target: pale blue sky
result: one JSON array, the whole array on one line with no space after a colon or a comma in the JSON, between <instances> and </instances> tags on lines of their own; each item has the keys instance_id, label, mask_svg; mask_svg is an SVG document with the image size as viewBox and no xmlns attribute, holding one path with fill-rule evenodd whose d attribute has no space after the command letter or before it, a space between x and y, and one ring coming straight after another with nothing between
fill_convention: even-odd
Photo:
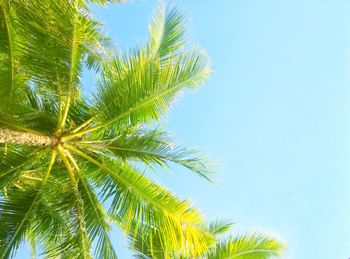
<instances>
[{"instance_id":1,"label":"pale blue sky","mask_svg":"<svg viewBox=\"0 0 350 259\"><path fill-rule=\"evenodd\" d=\"M219 0L183 0L178 2L190 17L189 36L192 41L200 43L211 56L214 72L207 84L203 86L197 94L186 94L163 122L178 138L181 143L197 147L220 161L216 186L212 186L183 169L176 167L172 173L161 173L152 175L182 198L190 197L209 220L217 217L234 220L238 229L261 229L274 233L288 241L289 247L286 259L345 259L350 257L350 95L350 2L331 0ZM149 0L142 1L134 0L133 3L96 9L96 16L105 21L108 33L122 49L136 46L147 39L147 23L158 2ZM120 258L130 258L129 254L118 246ZM18 258L25 258L23 249Z\"/></svg>"}]
</instances>

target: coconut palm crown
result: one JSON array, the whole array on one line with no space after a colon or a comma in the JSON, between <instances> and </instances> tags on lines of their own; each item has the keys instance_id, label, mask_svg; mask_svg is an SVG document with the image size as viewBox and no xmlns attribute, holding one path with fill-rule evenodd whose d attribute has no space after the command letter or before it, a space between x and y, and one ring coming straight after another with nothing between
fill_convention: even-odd
<instances>
[{"instance_id":1,"label":"coconut palm crown","mask_svg":"<svg viewBox=\"0 0 350 259\"><path fill-rule=\"evenodd\" d=\"M171 192L151 181L140 168L161 166L165 167L170 163L178 163L208 180L210 169L207 158L199 155L197 151L173 144L170 135L155 124L163 116L184 89L194 90L205 81L210 73L210 65L203 51L197 46L186 46L184 26L186 21L182 13L176 8L166 8L163 4L158 8L149 26L150 40L139 48L124 52L114 51L110 41L102 31L102 24L95 20L88 7L88 1L78 0L0 0L0 238L0 258L12 258L25 239L32 245L34 254L39 253L45 258L118 258L110 239L111 224L116 224L129 236L132 247L137 247L141 239L150 256L156 257L152 247L156 239L158 249L175 257L193 258L203 256L214 243L217 237L203 220L203 216L188 201L175 198ZM87 98L81 80L85 70L94 71L98 78L95 92ZM90 0L95 3L102 4L121 1Z\"/></svg>"}]
</instances>

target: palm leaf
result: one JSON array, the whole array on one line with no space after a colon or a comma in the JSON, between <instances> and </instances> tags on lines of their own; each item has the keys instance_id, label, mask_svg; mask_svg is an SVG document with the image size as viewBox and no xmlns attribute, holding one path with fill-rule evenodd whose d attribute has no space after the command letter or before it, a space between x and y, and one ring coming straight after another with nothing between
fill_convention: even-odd
<instances>
[{"instance_id":1,"label":"palm leaf","mask_svg":"<svg viewBox=\"0 0 350 259\"><path fill-rule=\"evenodd\" d=\"M15 145L3 144L5 145L0 145L0 188L8 188L12 186L14 182L22 176L26 177L26 176L30 175L30 171L34 169L38 169L41 164L37 161L39 157L44 155L45 151L41 151L39 148L31 147L26 147Z\"/></svg>"},{"instance_id":2,"label":"palm leaf","mask_svg":"<svg viewBox=\"0 0 350 259\"><path fill-rule=\"evenodd\" d=\"M46 173L44 176L39 189L35 190L35 189L25 192L18 190L12 190L11 193L6 200L0 202L0 216L1 228L6 230L1 232L0 241L0 256L3 258L11 257L15 252L23 240L25 236L26 231L30 223L29 223L41 194L42 189L45 187L45 183L49 176L53 165L55 161L56 155L55 151L53 151L49 165Z\"/></svg>"},{"instance_id":3,"label":"palm leaf","mask_svg":"<svg viewBox=\"0 0 350 259\"><path fill-rule=\"evenodd\" d=\"M115 131L110 131L101 140L81 142L81 145L86 147L108 157L113 157L117 160L123 159L129 161L140 161L149 166L156 164L166 167L168 162L176 163L181 165L209 180L210 170L211 163L207 157L201 156L197 150L193 149L189 149L173 144L169 135L163 131L159 129L148 130L135 127L130 127L125 130L116 134Z\"/></svg>"},{"instance_id":4,"label":"palm leaf","mask_svg":"<svg viewBox=\"0 0 350 259\"><path fill-rule=\"evenodd\" d=\"M42 93L34 92L31 88L26 88L22 93L22 98L21 103L17 104L15 108L11 108L10 112L0 112L0 127L8 128L37 134L42 135L52 134L56 126L58 117L58 104L54 102L54 97L48 93Z\"/></svg>"},{"instance_id":5,"label":"palm leaf","mask_svg":"<svg viewBox=\"0 0 350 259\"><path fill-rule=\"evenodd\" d=\"M106 199L112 197L110 209L109 211L113 217L123 220L124 229L127 234L137 221L138 228L143 227L142 231L149 232L151 227L155 227L159 229L159 238L162 240L163 248L172 251L177 251L182 254L189 255L198 255L204 252L213 240L213 238L204 226L202 216L194 209L190 207L189 201L181 201L177 199L168 191L150 181L145 177L133 170L128 166L109 161L100 162L88 154L71 146L66 144L66 148L79 155L96 166L96 171L99 170L99 187L102 188L102 196ZM98 174L95 173L95 179Z\"/></svg>"},{"instance_id":6,"label":"palm leaf","mask_svg":"<svg viewBox=\"0 0 350 259\"><path fill-rule=\"evenodd\" d=\"M88 129L84 133L114 124L119 125L129 125L138 122L150 122L160 118L170 107L178 95L184 88L195 89L201 83L205 81L210 72L209 67L202 52L196 48L187 51L170 59L167 63L162 64L159 59L155 61L148 56L144 51L140 51L127 57L125 56L118 60L105 66L102 82L100 80L98 95L95 99L96 111L99 112L101 124L92 129Z\"/></svg>"},{"instance_id":7,"label":"palm leaf","mask_svg":"<svg viewBox=\"0 0 350 259\"><path fill-rule=\"evenodd\" d=\"M181 256L175 254L169 251L164 250L159 234L157 229L153 228L146 233L142 231L142 227L139 229L132 228L129 235L130 248L136 252L134 256L135 258L142 259L159 258L157 259L166 258L171 258L177 256L176 258L181 258Z\"/></svg>"},{"instance_id":8,"label":"palm leaf","mask_svg":"<svg viewBox=\"0 0 350 259\"><path fill-rule=\"evenodd\" d=\"M105 220L108 218L107 214L102 206L98 200L96 195L91 187L85 179L81 177L80 182L80 192L85 205L84 212L85 210L87 221L87 227L89 234L92 238L92 240L97 239L95 247L95 258L99 258L103 259L105 258L116 259L117 257L116 253L113 247L108 233L111 229L109 223Z\"/></svg>"},{"instance_id":9,"label":"palm leaf","mask_svg":"<svg viewBox=\"0 0 350 259\"><path fill-rule=\"evenodd\" d=\"M108 233L110 230L110 226L106 220L107 214L102 206L99 201L93 189L88 182L83 173L84 171L81 170L76 160L70 152L67 152L67 156L71 161L77 171L79 178L79 192L83 202L84 206L85 218L87 229L92 240L98 238L96 245L95 252L95 258L117 258L117 256L110 241Z\"/></svg>"},{"instance_id":10,"label":"palm leaf","mask_svg":"<svg viewBox=\"0 0 350 259\"><path fill-rule=\"evenodd\" d=\"M0 3L0 112L10 112L14 109L21 99L21 93L24 88L24 85L26 78L20 71L19 60L19 51L18 42L19 36L15 29L15 25L13 17L14 15L11 6L12 1L6 0L2 0Z\"/></svg>"},{"instance_id":11,"label":"palm leaf","mask_svg":"<svg viewBox=\"0 0 350 259\"><path fill-rule=\"evenodd\" d=\"M13 34L13 30L11 22L9 18L9 12L8 5L7 1L1 1L0 4L0 102L2 107L6 107L12 99L11 97L14 91L14 68L15 64L14 57L14 47L12 43L14 35Z\"/></svg>"},{"instance_id":12,"label":"palm leaf","mask_svg":"<svg viewBox=\"0 0 350 259\"><path fill-rule=\"evenodd\" d=\"M164 60L175 53L184 46L185 42L185 19L184 15L180 12L178 8L170 7L163 4L160 4L155 13L149 26L150 38L149 47L151 55L155 57L159 57Z\"/></svg>"},{"instance_id":13,"label":"palm leaf","mask_svg":"<svg viewBox=\"0 0 350 259\"><path fill-rule=\"evenodd\" d=\"M36 210L36 217L32 224L36 236L38 241L38 249L43 257L48 258L55 258L59 257L68 258L81 258L85 255L82 252L82 237L80 227L80 222L77 213L77 202L76 195L71 187L70 179L65 170L65 166L58 162L53 169L51 175L41 196L40 204Z\"/></svg>"},{"instance_id":14,"label":"palm leaf","mask_svg":"<svg viewBox=\"0 0 350 259\"><path fill-rule=\"evenodd\" d=\"M284 245L279 241L275 239L265 235L257 233L242 235L235 237L231 236L227 239L217 243L215 247L207 254L207 259L261 259L276 258L281 256L281 254L284 250Z\"/></svg>"},{"instance_id":15,"label":"palm leaf","mask_svg":"<svg viewBox=\"0 0 350 259\"><path fill-rule=\"evenodd\" d=\"M219 235L226 233L233 225L233 223L229 221L226 221L217 219L215 220L210 222L209 226L208 227L211 233L216 236Z\"/></svg>"},{"instance_id":16,"label":"palm leaf","mask_svg":"<svg viewBox=\"0 0 350 259\"><path fill-rule=\"evenodd\" d=\"M210 66L202 50L196 47L178 52L184 43L184 19L182 14L174 8L166 8L162 5L156 13L150 26L151 39L147 46L138 50L118 55L114 62L105 62L102 77L98 86L98 93L95 98L95 116L87 122L95 122L95 127L65 136L66 140L113 124L128 125L138 122L148 122L157 119L167 111L183 88L196 89L198 85L204 83L210 72Z\"/></svg>"},{"instance_id":17,"label":"palm leaf","mask_svg":"<svg viewBox=\"0 0 350 259\"><path fill-rule=\"evenodd\" d=\"M90 245L91 247L90 237L88 234L85 214L84 207L84 202L81 197L78 187L78 183L75 176L71 163L68 158L65 150L59 145L57 149L64 164L67 170L68 174L70 178L72 194L73 194L75 212L74 215L76 224L74 224L74 232L76 233L81 245L80 256L85 259L90 258Z\"/></svg>"},{"instance_id":18,"label":"palm leaf","mask_svg":"<svg viewBox=\"0 0 350 259\"><path fill-rule=\"evenodd\" d=\"M89 54L91 49L99 44L101 35L99 29L100 23L94 22L86 9L79 8L78 0L72 2L68 0L52 1L36 1L23 0L19 1L12 1L11 7L16 13L13 19L17 29L20 33L20 40L16 43L18 47L18 52L21 68L21 73L28 75L31 86L39 92L45 91L53 94L53 100L60 104L59 116L58 131L63 130L68 113L70 102L79 97L79 86L82 73L83 64Z\"/></svg>"}]
</instances>

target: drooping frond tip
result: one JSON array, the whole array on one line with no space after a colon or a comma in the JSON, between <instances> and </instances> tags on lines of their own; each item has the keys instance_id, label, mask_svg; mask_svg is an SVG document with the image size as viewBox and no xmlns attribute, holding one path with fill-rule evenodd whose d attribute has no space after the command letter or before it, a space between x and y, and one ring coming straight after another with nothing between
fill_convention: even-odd
<instances>
[{"instance_id":1,"label":"drooping frond tip","mask_svg":"<svg viewBox=\"0 0 350 259\"><path fill-rule=\"evenodd\" d=\"M285 250L286 246L283 241L281 241L277 238L262 233L257 232L251 233L232 236L217 242L208 252L206 256L207 259L235 258L240 259L262 259L281 258L282 254Z\"/></svg>"},{"instance_id":2,"label":"drooping frond tip","mask_svg":"<svg viewBox=\"0 0 350 259\"><path fill-rule=\"evenodd\" d=\"M167 57L170 53L174 53L183 48L186 42L185 37L186 19L183 13L177 7L161 3L155 12L150 23L149 27L150 39L149 46L152 56L157 56L162 59Z\"/></svg>"}]
</instances>

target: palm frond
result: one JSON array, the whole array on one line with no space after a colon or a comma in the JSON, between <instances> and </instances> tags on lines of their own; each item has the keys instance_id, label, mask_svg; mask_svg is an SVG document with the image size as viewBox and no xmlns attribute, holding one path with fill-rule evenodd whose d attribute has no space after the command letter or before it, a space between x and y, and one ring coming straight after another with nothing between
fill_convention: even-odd
<instances>
[{"instance_id":1,"label":"palm frond","mask_svg":"<svg viewBox=\"0 0 350 259\"><path fill-rule=\"evenodd\" d=\"M46 189L44 193L36 212L36 216L32 223L33 235L37 241L37 249L40 254L46 258L54 258L60 255L75 255L79 254L80 246L80 240L74 237L73 229L71 224L71 220L68 213L66 214L69 210L63 209L61 205L63 200L67 203L68 199L64 196L68 194L62 194L60 198L55 196L49 198L48 192ZM57 191L57 186L52 186L50 183L50 187ZM58 193L62 193L59 190ZM55 197L55 200L51 199Z\"/></svg>"},{"instance_id":2,"label":"palm frond","mask_svg":"<svg viewBox=\"0 0 350 259\"><path fill-rule=\"evenodd\" d=\"M38 148L32 147L25 147L17 145L5 144L0 145L0 189L5 188L11 187L15 181L20 179L21 176L28 176L33 169L37 169L41 162L38 162L38 157L43 156L46 151L42 151Z\"/></svg>"},{"instance_id":3,"label":"palm frond","mask_svg":"<svg viewBox=\"0 0 350 259\"><path fill-rule=\"evenodd\" d=\"M96 166L96 171L100 171L100 173L95 172L95 178L100 176L99 187L103 189L101 195L107 200L112 197L110 209L109 211L112 216L122 220L125 232L129 233L131 228L135 226L135 221L138 230L142 227L142 231L146 233L151 231L149 227L156 227L163 245L163 249L171 251L176 251L181 254L188 255L198 255L204 252L213 241L213 237L205 227L202 216L194 209L190 205L189 201L181 201L177 199L167 190L155 184L139 173L127 166L115 162L107 161L100 162L88 154L69 145L65 144L66 148L79 155Z\"/></svg>"},{"instance_id":4,"label":"palm frond","mask_svg":"<svg viewBox=\"0 0 350 259\"><path fill-rule=\"evenodd\" d=\"M203 53L197 47L186 51L170 59L163 65L159 59L156 61L152 59L143 51L139 51L130 56L125 56L105 66L103 77L99 84L98 94L95 99L96 114L98 114L98 122L96 127L82 131L80 134L96 130L112 124L122 126L143 122L150 122L158 119L167 112L181 91L186 88L195 90L197 86L205 81L211 71ZM73 138L77 133L67 138Z\"/></svg>"},{"instance_id":5,"label":"palm frond","mask_svg":"<svg viewBox=\"0 0 350 259\"><path fill-rule=\"evenodd\" d=\"M111 229L109 223L106 219L108 218L107 214L102 206L98 200L96 195L91 187L85 178L80 178L80 192L85 205L84 211L85 211L87 225L87 229L92 240L97 239L95 246L94 258L98 258L102 259L106 258L115 259L118 257L117 256L110 239L108 233Z\"/></svg>"},{"instance_id":6,"label":"palm frond","mask_svg":"<svg viewBox=\"0 0 350 259\"><path fill-rule=\"evenodd\" d=\"M162 60L166 60L167 57L171 56L183 47L185 43L185 30L186 24L185 17L178 8L167 6L164 4L160 4L152 18L152 20L149 26L150 38L149 47L151 56L158 57Z\"/></svg>"},{"instance_id":7,"label":"palm frond","mask_svg":"<svg viewBox=\"0 0 350 259\"><path fill-rule=\"evenodd\" d=\"M174 258L175 254L169 251L164 250L161 239L159 238L159 234L157 229L153 228L146 233L142 231L142 227L137 230L133 227L130 231L129 238L130 248L137 253L133 257L140 259L149 259L153 258L155 259L170 258ZM181 258L180 254L175 258Z\"/></svg>"},{"instance_id":8,"label":"palm frond","mask_svg":"<svg viewBox=\"0 0 350 259\"><path fill-rule=\"evenodd\" d=\"M83 202L84 206L85 217L86 225L87 230L92 241L98 237L95 247L95 258L117 258L117 256L110 241L108 233L110 230L110 226L106 220L108 217L103 207L100 203L93 189L88 182L84 174L84 170L81 170L76 160L70 152L67 152L67 155L76 170L79 177L79 188L78 190Z\"/></svg>"},{"instance_id":9,"label":"palm frond","mask_svg":"<svg viewBox=\"0 0 350 259\"><path fill-rule=\"evenodd\" d=\"M48 178L56 158L56 152L53 150L47 170L38 189L33 189L26 191L16 189L12 189L6 200L0 200L0 219L1 229L5 230L0 233L0 256L3 258L11 257L16 251L19 246L24 239L32 216L43 189Z\"/></svg>"},{"instance_id":10,"label":"palm frond","mask_svg":"<svg viewBox=\"0 0 350 259\"><path fill-rule=\"evenodd\" d=\"M184 19L180 12L175 8L160 7L150 26L151 39L149 44L144 48L119 55L113 62L105 62L101 79L98 85L98 92L94 99L95 106L94 127L66 136L66 140L113 124L118 125L128 125L136 123L154 121L167 112L183 89L195 89L204 82L210 73L210 65L203 51L197 47L193 47L186 50L178 51L184 43Z\"/></svg>"},{"instance_id":11,"label":"palm frond","mask_svg":"<svg viewBox=\"0 0 350 259\"><path fill-rule=\"evenodd\" d=\"M219 235L226 233L233 225L233 222L229 221L226 221L217 219L215 220L210 222L208 227L211 233L216 236Z\"/></svg>"},{"instance_id":12,"label":"palm frond","mask_svg":"<svg viewBox=\"0 0 350 259\"><path fill-rule=\"evenodd\" d=\"M21 131L35 133L39 135L44 135L52 134L56 126L58 117L58 104L54 102L54 97L48 93L41 93L35 92L30 88L26 88L22 93L22 99L20 103L16 104L16 107L11 108L11 111L5 112L0 110L0 127L8 128Z\"/></svg>"},{"instance_id":13,"label":"palm frond","mask_svg":"<svg viewBox=\"0 0 350 259\"><path fill-rule=\"evenodd\" d=\"M11 192L9 192L5 201L0 201L0 225L1 229L0 238L0 254L1 258L10 258L14 256L16 251L22 242L24 241L25 235L29 225L29 219L32 215L35 203L37 197L35 192L24 192L16 188L11 188Z\"/></svg>"},{"instance_id":14,"label":"palm frond","mask_svg":"<svg viewBox=\"0 0 350 259\"><path fill-rule=\"evenodd\" d=\"M209 259L259 259L280 258L281 255L285 248L285 246L278 240L260 233L255 233L251 234L246 234L235 237L231 236L227 239L217 243L215 247L212 248L206 257Z\"/></svg>"},{"instance_id":15,"label":"palm frond","mask_svg":"<svg viewBox=\"0 0 350 259\"><path fill-rule=\"evenodd\" d=\"M78 0L71 1L67 0L55 1L41 1L17 0L11 2L10 8L14 14L12 18L15 27L19 35L15 43L17 48L18 61L20 74L24 74L27 78L27 85L33 88L38 92L47 92L52 93L53 101L60 104L58 127L63 129L68 112L70 102L79 97L79 86L84 62L94 48L100 44L101 34L99 29L100 23L94 21L88 11L78 7Z\"/></svg>"},{"instance_id":16,"label":"palm frond","mask_svg":"<svg viewBox=\"0 0 350 259\"><path fill-rule=\"evenodd\" d=\"M109 157L114 157L118 160L122 159L128 161L140 161L149 166L156 164L166 167L169 161L183 166L196 173L202 177L210 181L211 167L211 161L206 156L200 155L198 151L194 149L189 149L176 145L171 142L171 137L165 132L158 128L151 130L144 129L137 127L130 127L123 131L116 134L114 130L107 133L101 140L81 142L81 146L85 146L89 149Z\"/></svg>"},{"instance_id":17,"label":"palm frond","mask_svg":"<svg viewBox=\"0 0 350 259\"><path fill-rule=\"evenodd\" d=\"M5 112L9 112L21 101L21 91L24 89L26 78L20 71L19 62L19 55L18 40L19 38L15 25L13 17L14 13L11 7L11 1L7 0L2 0L0 3L0 111Z\"/></svg>"},{"instance_id":18,"label":"palm frond","mask_svg":"<svg viewBox=\"0 0 350 259\"><path fill-rule=\"evenodd\" d=\"M21 33L21 42L17 42L20 46L21 64L26 73L31 76L32 81L41 83L42 86L46 86L46 90L56 90L69 88L71 77L75 77L72 80L77 84L80 74L79 61L79 55L71 55L75 51L79 52L82 44L81 40L85 40L85 36L82 31L77 31L77 26L84 28L84 24L79 23L79 13L70 2L66 0L58 1L36 1L22 0L20 1L12 1L11 7L16 11L15 21L16 27Z\"/></svg>"},{"instance_id":19,"label":"palm frond","mask_svg":"<svg viewBox=\"0 0 350 259\"><path fill-rule=\"evenodd\" d=\"M81 253L82 258L86 259L91 257L90 254L90 245L91 247L90 237L87 231L86 220L84 208L84 202L81 197L78 187L78 183L75 176L71 163L69 160L65 150L60 146L58 146L57 150L67 170L70 179L72 192L73 192L74 202L75 214L76 222L74 231L80 239L81 249Z\"/></svg>"},{"instance_id":20,"label":"palm frond","mask_svg":"<svg viewBox=\"0 0 350 259\"><path fill-rule=\"evenodd\" d=\"M35 220L32 221L33 229L34 232L38 241L38 249L41 255L45 258L56 258L60 257L67 258L81 258L85 255L82 252L82 238L79 219L77 215L77 202L76 195L71 187L71 183L64 166L62 163L56 163L55 167L54 167L41 196L40 203L37 207Z\"/></svg>"},{"instance_id":21,"label":"palm frond","mask_svg":"<svg viewBox=\"0 0 350 259\"><path fill-rule=\"evenodd\" d=\"M11 22L9 18L9 14L8 3L5 1L1 1L0 4L0 102L2 107L6 107L12 99L11 97L14 91L14 68L15 64L14 57L14 47L12 43L14 35L12 26Z\"/></svg>"}]
</instances>

